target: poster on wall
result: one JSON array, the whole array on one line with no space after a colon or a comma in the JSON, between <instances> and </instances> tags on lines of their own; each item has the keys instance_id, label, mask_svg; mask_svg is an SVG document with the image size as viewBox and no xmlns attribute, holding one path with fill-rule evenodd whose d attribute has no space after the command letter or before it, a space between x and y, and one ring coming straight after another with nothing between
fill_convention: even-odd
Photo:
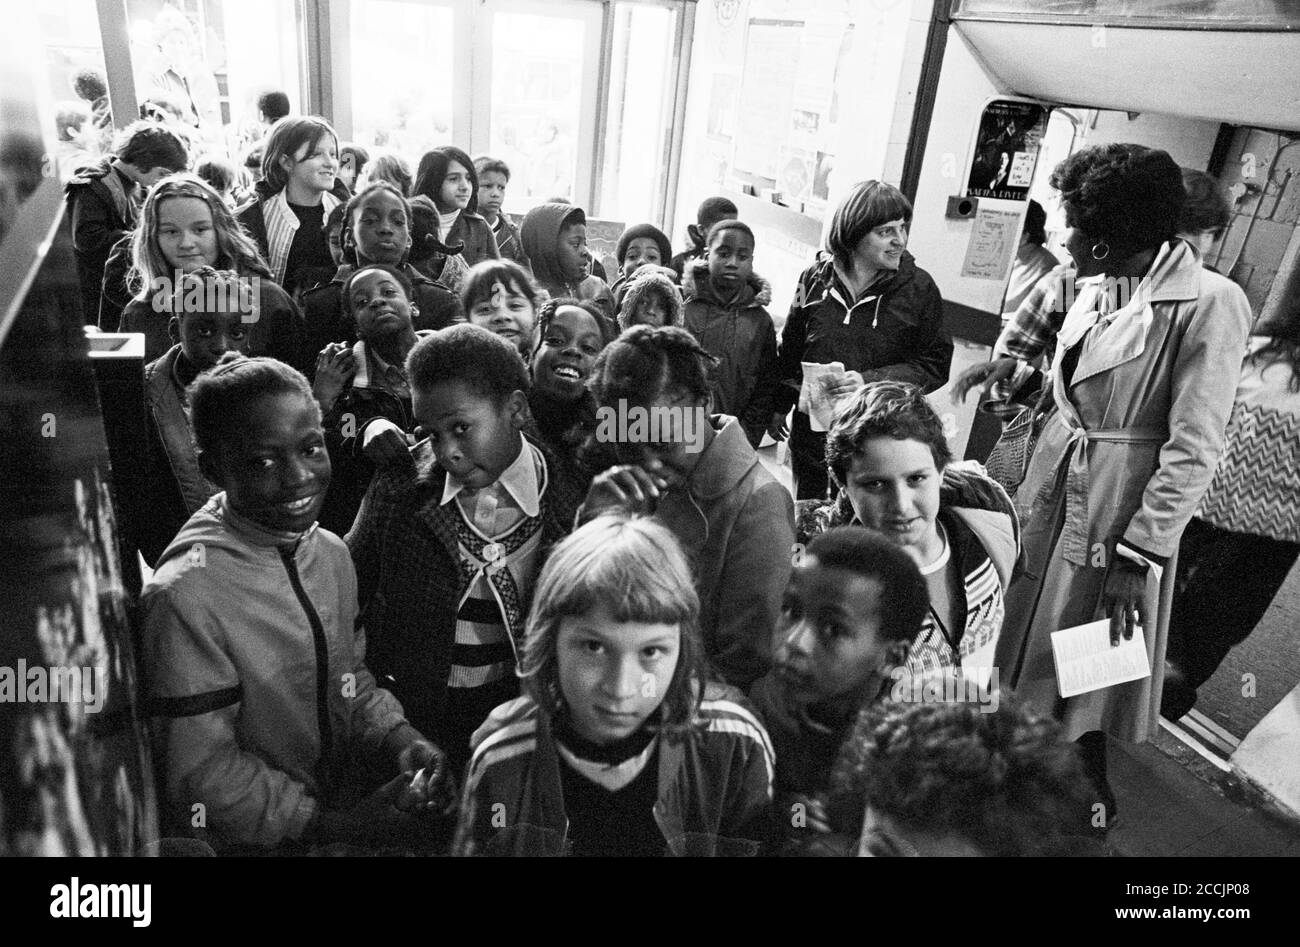
<instances>
[{"instance_id":1,"label":"poster on wall","mask_svg":"<svg viewBox=\"0 0 1300 947\"><path fill-rule=\"evenodd\" d=\"M781 148L788 142L799 51L803 24L799 22L750 20L748 27L734 160L736 169L774 180L778 173L777 161Z\"/></svg>"},{"instance_id":2,"label":"poster on wall","mask_svg":"<svg viewBox=\"0 0 1300 947\"><path fill-rule=\"evenodd\" d=\"M986 106L979 125L967 187L967 196L1009 200L1023 200L1027 198L1047 121L1049 108L1041 103L1004 100L997 100Z\"/></svg>"}]
</instances>

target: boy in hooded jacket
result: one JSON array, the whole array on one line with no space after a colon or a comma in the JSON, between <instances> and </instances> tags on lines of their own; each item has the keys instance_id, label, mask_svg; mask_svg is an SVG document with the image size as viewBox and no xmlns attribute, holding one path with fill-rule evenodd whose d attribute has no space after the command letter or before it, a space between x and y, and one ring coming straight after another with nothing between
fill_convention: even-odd
<instances>
[{"instance_id":1,"label":"boy in hooded jacket","mask_svg":"<svg viewBox=\"0 0 1300 947\"><path fill-rule=\"evenodd\" d=\"M615 314L613 297L607 284L592 273L592 256L587 246L585 213L580 207L556 202L546 202L529 211L519 229L524 251L532 264L534 278L550 298L568 297L593 301L608 319L613 320Z\"/></svg>"}]
</instances>

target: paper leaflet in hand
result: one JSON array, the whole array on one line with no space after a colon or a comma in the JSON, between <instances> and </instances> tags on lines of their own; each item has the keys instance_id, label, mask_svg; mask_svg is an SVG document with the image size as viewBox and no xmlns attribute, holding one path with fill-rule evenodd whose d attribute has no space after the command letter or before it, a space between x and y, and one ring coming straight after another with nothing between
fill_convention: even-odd
<instances>
[{"instance_id":1,"label":"paper leaflet in hand","mask_svg":"<svg viewBox=\"0 0 1300 947\"><path fill-rule=\"evenodd\" d=\"M828 430L832 422L837 401L829 391L830 386L836 383L845 372L844 363L834 362L828 364L820 363L802 362L803 378L799 400L799 410L809 414L811 431L824 432Z\"/></svg>"},{"instance_id":2,"label":"paper leaflet in hand","mask_svg":"<svg viewBox=\"0 0 1300 947\"><path fill-rule=\"evenodd\" d=\"M1059 694L1065 698L1149 677L1151 672L1143 630L1139 625L1130 640L1122 640L1115 647L1110 644L1110 623L1108 618L1052 633L1051 637Z\"/></svg>"}]
</instances>

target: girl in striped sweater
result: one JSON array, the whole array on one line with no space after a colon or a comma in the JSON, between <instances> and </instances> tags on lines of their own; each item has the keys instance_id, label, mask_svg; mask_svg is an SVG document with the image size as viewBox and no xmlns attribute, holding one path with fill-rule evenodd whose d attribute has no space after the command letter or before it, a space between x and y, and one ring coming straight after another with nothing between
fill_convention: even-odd
<instances>
[{"instance_id":1,"label":"girl in striped sweater","mask_svg":"<svg viewBox=\"0 0 1300 947\"><path fill-rule=\"evenodd\" d=\"M768 734L738 690L705 681L703 653L695 626L699 608L687 561L670 531L651 520L610 514L593 519L557 546L542 571L528 625L521 674L525 696L497 708L475 735L455 847L458 854L617 856L753 854L770 839L773 754Z\"/></svg>"}]
</instances>

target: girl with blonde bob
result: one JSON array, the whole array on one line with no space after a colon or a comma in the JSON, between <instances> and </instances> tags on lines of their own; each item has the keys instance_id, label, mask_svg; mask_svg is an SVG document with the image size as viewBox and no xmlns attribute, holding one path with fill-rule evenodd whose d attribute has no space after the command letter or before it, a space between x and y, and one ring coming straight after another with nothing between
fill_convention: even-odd
<instances>
[{"instance_id":1,"label":"girl with blonde bob","mask_svg":"<svg viewBox=\"0 0 1300 947\"><path fill-rule=\"evenodd\" d=\"M249 234L242 228L216 190L196 175L184 172L169 176L151 188L141 210L138 227L131 241L131 265L127 281L133 296L122 313L119 331L145 334L145 363L160 357L178 340L169 336L169 322L183 313L175 311L179 297L175 292L183 277L207 267L253 281L247 294L256 298L256 312L249 314L250 354L271 356L297 367L301 317L294 302L270 277L270 271Z\"/></svg>"},{"instance_id":2,"label":"girl with blonde bob","mask_svg":"<svg viewBox=\"0 0 1300 947\"><path fill-rule=\"evenodd\" d=\"M772 753L769 737L739 690L707 681L696 624L699 608L689 565L671 532L649 519L605 514L581 527L554 548L538 580L520 667L524 696L498 707L474 736L454 851L459 854L618 856L753 853L771 837Z\"/></svg>"}]
</instances>

